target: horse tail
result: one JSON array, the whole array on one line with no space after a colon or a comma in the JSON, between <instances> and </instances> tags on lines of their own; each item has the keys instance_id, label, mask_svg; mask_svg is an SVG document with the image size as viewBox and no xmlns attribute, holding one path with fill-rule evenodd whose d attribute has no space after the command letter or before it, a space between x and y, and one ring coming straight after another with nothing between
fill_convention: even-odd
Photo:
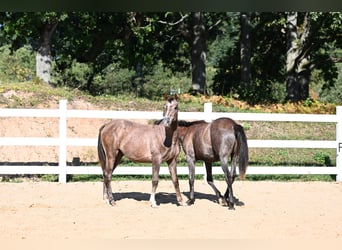
<instances>
[{"instance_id":1,"label":"horse tail","mask_svg":"<svg viewBox=\"0 0 342 250\"><path fill-rule=\"evenodd\" d=\"M245 177L248 164L249 157L248 153L248 149L247 138L243 128L241 125L236 124L235 126L234 124L234 131L237 142L237 148L239 160L239 175L241 179L244 179Z\"/></svg>"},{"instance_id":2,"label":"horse tail","mask_svg":"<svg viewBox=\"0 0 342 250\"><path fill-rule=\"evenodd\" d=\"M98 142L98 146L97 146L99 162L100 162L102 169L104 169L106 164L106 155L103 147L101 134L103 129L106 126L104 125L99 129Z\"/></svg>"}]
</instances>

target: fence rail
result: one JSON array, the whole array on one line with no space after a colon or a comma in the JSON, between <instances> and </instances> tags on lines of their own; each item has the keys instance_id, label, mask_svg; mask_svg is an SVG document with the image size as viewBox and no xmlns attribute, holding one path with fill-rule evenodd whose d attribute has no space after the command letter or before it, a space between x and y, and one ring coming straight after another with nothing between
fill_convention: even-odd
<instances>
[{"instance_id":1,"label":"fence rail","mask_svg":"<svg viewBox=\"0 0 342 250\"><path fill-rule=\"evenodd\" d=\"M14 166L12 165L0 166L0 174L59 174L59 182L66 182L66 175L71 174L103 174L99 166L67 166L67 146L81 146L96 147L97 143L97 138L67 138L67 118L105 118L144 119L160 119L162 116L162 112L131 111L110 111L88 110L67 110L67 100L61 100L59 104L59 109L0 109L0 117L50 117L59 118L59 137L53 138L31 137L0 137L0 146L59 146L59 157L58 166ZM342 147L342 106L336 107L336 115L291 114L245 113L232 113L212 112L211 102L204 105L204 112L179 112L179 119L195 120L199 117L203 118L208 121L221 117L229 117L236 120L245 121L270 121L283 122L287 121L298 122L331 122L336 123L336 140L332 141L326 140L248 140L248 147L254 148L335 148L337 153L336 166L328 167L303 167L279 166L275 167L265 166L257 166L248 168L247 174L327 174L336 175L336 181L342 181L342 162L340 154ZM118 174L151 175L151 168L118 166L114 174ZM188 170L186 166L179 166L176 171L180 174L188 174ZM205 174L205 169L199 166L196 170L196 174ZM220 167L213 167L213 174L222 174ZM161 167L160 174L168 174L168 167Z\"/></svg>"}]
</instances>

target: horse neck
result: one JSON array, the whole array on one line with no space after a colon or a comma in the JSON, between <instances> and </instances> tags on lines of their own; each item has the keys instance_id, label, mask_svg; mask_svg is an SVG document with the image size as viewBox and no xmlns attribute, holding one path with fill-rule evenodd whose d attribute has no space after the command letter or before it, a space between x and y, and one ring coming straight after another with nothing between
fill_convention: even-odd
<instances>
[{"instance_id":1,"label":"horse neck","mask_svg":"<svg viewBox=\"0 0 342 250\"><path fill-rule=\"evenodd\" d=\"M178 126L177 130L178 138L180 138L182 141L184 137L187 133L187 131L189 128L190 127Z\"/></svg>"},{"instance_id":2,"label":"horse neck","mask_svg":"<svg viewBox=\"0 0 342 250\"><path fill-rule=\"evenodd\" d=\"M165 131L165 135L164 146L169 147L171 147L177 139L177 133L178 121L176 120L177 121L173 121L170 127L164 127Z\"/></svg>"}]
</instances>

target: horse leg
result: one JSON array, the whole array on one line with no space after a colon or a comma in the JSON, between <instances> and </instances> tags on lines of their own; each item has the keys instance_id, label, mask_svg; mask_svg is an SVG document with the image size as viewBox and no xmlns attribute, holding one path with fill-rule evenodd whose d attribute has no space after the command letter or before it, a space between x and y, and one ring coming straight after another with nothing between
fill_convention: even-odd
<instances>
[{"instance_id":1,"label":"horse leg","mask_svg":"<svg viewBox=\"0 0 342 250\"><path fill-rule=\"evenodd\" d=\"M151 207L158 207L158 206L155 199L155 194L158 186L158 182L160 167L160 161L156 162L157 161L152 161L152 189L149 201L150 201Z\"/></svg>"},{"instance_id":2,"label":"horse leg","mask_svg":"<svg viewBox=\"0 0 342 250\"><path fill-rule=\"evenodd\" d=\"M169 170L171 177L175 190L178 203L178 205L183 206L183 201L182 196L180 190L179 183L178 179L176 166L177 164L176 159L171 159L173 160L167 161Z\"/></svg>"},{"instance_id":3,"label":"horse leg","mask_svg":"<svg viewBox=\"0 0 342 250\"><path fill-rule=\"evenodd\" d=\"M112 174L114 167L114 161L112 160L107 159L105 169L103 169L103 199L110 205L115 205L114 197L112 191L111 184Z\"/></svg>"},{"instance_id":4,"label":"horse leg","mask_svg":"<svg viewBox=\"0 0 342 250\"><path fill-rule=\"evenodd\" d=\"M105 170L104 168L103 171L103 175L104 179L103 184L103 199L108 202L109 205L115 205L115 201L111 186L112 174L114 170L120 161L122 157L122 153L118 151L115 158L112 154L109 154L106 158Z\"/></svg>"},{"instance_id":5,"label":"horse leg","mask_svg":"<svg viewBox=\"0 0 342 250\"><path fill-rule=\"evenodd\" d=\"M212 173L212 163L208 162L205 162L206 171L207 175L206 178L207 182L211 187L214 191L217 197L218 203L223 205L226 206L228 205L226 201L223 197L220 192L216 187L214 184Z\"/></svg>"},{"instance_id":6,"label":"horse leg","mask_svg":"<svg viewBox=\"0 0 342 250\"><path fill-rule=\"evenodd\" d=\"M230 173L229 168L228 170L227 160L221 160L221 166L225 176L225 178L227 185L227 189L224 196L228 204L229 209L234 209L234 199L232 186L233 180L232 176Z\"/></svg>"},{"instance_id":7,"label":"horse leg","mask_svg":"<svg viewBox=\"0 0 342 250\"><path fill-rule=\"evenodd\" d=\"M232 184L234 183L236 176L237 178L236 169L237 161L237 157L235 157L233 156L231 160L231 172ZM243 206L244 204L244 203L240 201L237 197L233 196L234 202L235 205L239 206Z\"/></svg>"},{"instance_id":8,"label":"horse leg","mask_svg":"<svg viewBox=\"0 0 342 250\"><path fill-rule=\"evenodd\" d=\"M189 172L189 184L190 192L188 201L185 203L188 205L193 205L195 201L194 192L194 188L195 170L195 164L194 157L187 155L187 159Z\"/></svg>"}]
</instances>

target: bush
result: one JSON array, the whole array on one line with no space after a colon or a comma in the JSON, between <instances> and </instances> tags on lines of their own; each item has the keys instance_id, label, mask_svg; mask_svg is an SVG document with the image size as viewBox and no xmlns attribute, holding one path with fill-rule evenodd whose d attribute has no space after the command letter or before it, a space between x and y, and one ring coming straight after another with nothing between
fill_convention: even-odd
<instances>
[{"instance_id":1,"label":"bush","mask_svg":"<svg viewBox=\"0 0 342 250\"><path fill-rule=\"evenodd\" d=\"M339 74L337 80L335 81L333 85L325 84L324 83L317 86L321 86L322 87L318 90L319 94L319 100L326 103L332 103L341 104L342 102L342 63L337 63L336 65L338 69Z\"/></svg>"},{"instance_id":2,"label":"bush","mask_svg":"<svg viewBox=\"0 0 342 250\"><path fill-rule=\"evenodd\" d=\"M94 88L97 95L105 94L110 95L120 95L127 94L131 93L133 89L132 86L132 79L135 73L133 71L126 68L120 68L118 64L114 63L109 65L97 75L94 78L93 88Z\"/></svg>"},{"instance_id":3,"label":"bush","mask_svg":"<svg viewBox=\"0 0 342 250\"><path fill-rule=\"evenodd\" d=\"M144 77L141 89L139 93L140 97L146 97L150 99L158 98L163 95L168 94L173 94L175 93L180 94L188 91L191 87L191 78L184 73L177 72L179 73L173 73L170 69L166 67L160 62L153 66L151 70L151 74L148 74Z\"/></svg>"},{"instance_id":4,"label":"bush","mask_svg":"<svg viewBox=\"0 0 342 250\"><path fill-rule=\"evenodd\" d=\"M35 58L34 53L31 47L27 46L22 47L12 53L11 52L9 45L5 45L0 48L0 81L5 82L22 82L31 80L35 74Z\"/></svg>"},{"instance_id":5,"label":"bush","mask_svg":"<svg viewBox=\"0 0 342 250\"><path fill-rule=\"evenodd\" d=\"M82 89L87 89L88 80L91 74L93 74L93 70L89 64L84 63L80 63L75 60L73 60L70 67L65 70L62 78L64 83L68 86L73 88Z\"/></svg>"},{"instance_id":6,"label":"bush","mask_svg":"<svg viewBox=\"0 0 342 250\"><path fill-rule=\"evenodd\" d=\"M120 68L119 64L114 63L108 66L99 74L94 79L94 84L93 86L96 90L96 94L121 95L127 95L139 97L144 97L150 99L157 99L165 94L182 93L187 91L191 85L191 79L184 73L173 73L171 69L167 68L160 62L144 70L144 75L139 77L134 70L132 70L125 68Z\"/></svg>"}]
</instances>

